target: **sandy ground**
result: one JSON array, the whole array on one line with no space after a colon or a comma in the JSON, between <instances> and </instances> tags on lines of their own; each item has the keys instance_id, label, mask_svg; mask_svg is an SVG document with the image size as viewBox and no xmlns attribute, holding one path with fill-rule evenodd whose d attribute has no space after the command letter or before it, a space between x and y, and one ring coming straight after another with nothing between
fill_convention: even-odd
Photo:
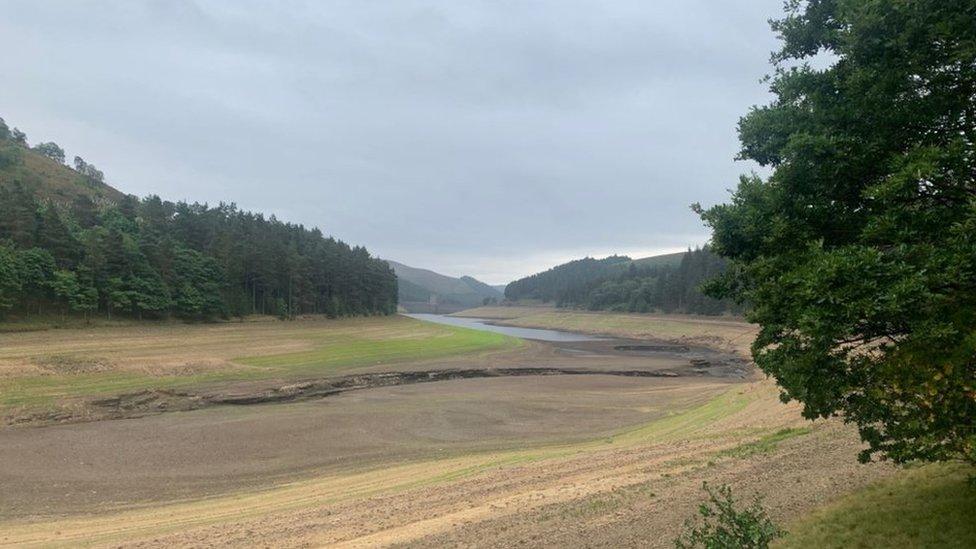
<instances>
[{"instance_id":1,"label":"sandy ground","mask_svg":"<svg viewBox=\"0 0 976 549\"><path fill-rule=\"evenodd\" d=\"M773 431L797 423L795 410L775 403L773 388L761 383L748 385L738 397L746 403L731 413L705 418L694 412L657 421L656 427L589 444L556 445L533 451L489 452L396 465L363 472L337 472L264 490L215 498L55 520L15 520L5 524L0 542L22 545L30 542L136 546L337 546L364 547L393 545L432 546L589 546L666 547L700 498L700 482L731 483L739 495L763 494L776 519L784 521L891 472L884 466L859 466L854 459L858 445L853 433L832 421L816 425L813 432L782 442L773 452L750 455L724 454L752 437L746 433Z\"/></svg>"},{"instance_id":2,"label":"sandy ground","mask_svg":"<svg viewBox=\"0 0 976 549\"><path fill-rule=\"evenodd\" d=\"M857 436L838 421L804 422L796 407L780 404L774 384L754 377L694 375L672 378L590 375L471 379L361 390L309 402L238 407L225 406L122 420L0 429L0 545L218 546L560 546L671 547L671 541L702 497L701 482L730 483L738 495L762 494L777 520L784 522L892 471L888 466L856 464ZM423 367L511 367L558 363L590 368L637 367L694 371L686 354L606 353L602 343L562 347L540 344L494 355L426 361ZM685 343L725 337L724 350L742 347L737 338L751 327L738 322L715 327L716 336L682 318L660 336ZM654 330L636 329L630 317L620 326L600 326L637 340ZM784 429L795 429L782 442L756 450L754 442Z\"/></svg>"},{"instance_id":3,"label":"sandy ground","mask_svg":"<svg viewBox=\"0 0 976 549\"><path fill-rule=\"evenodd\" d=\"M304 476L477 451L520 448L529 443L585 441L628 425L642 424L673 411L701 404L728 385L719 382L601 376L533 376L479 380L460 380L358 391L331 398L292 404L218 408L157 415L145 418L0 431L0 517L34 517L82 510L95 511L171 499L208 497L241 489L273 486Z\"/></svg>"}]
</instances>

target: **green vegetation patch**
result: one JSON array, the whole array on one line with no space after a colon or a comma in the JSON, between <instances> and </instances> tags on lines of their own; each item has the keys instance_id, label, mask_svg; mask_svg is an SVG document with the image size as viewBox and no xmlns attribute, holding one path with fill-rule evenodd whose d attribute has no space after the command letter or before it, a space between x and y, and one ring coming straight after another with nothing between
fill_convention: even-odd
<instances>
[{"instance_id":1,"label":"green vegetation patch","mask_svg":"<svg viewBox=\"0 0 976 549\"><path fill-rule=\"evenodd\" d=\"M346 337L313 350L256 357L242 358L234 361L244 365L260 368L268 372L291 373L329 373L353 367L397 361L423 360L487 350L515 347L521 345L521 340L497 333L445 326L438 326L422 337L389 338L377 337Z\"/></svg>"},{"instance_id":2,"label":"green vegetation patch","mask_svg":"<svg viewBox=\"0 0 976 549\"><path fill-rule=\"evenodd\" d=\"M677 438L687 438L722 418L727 417L744 409L755 397L736 390L729 390L712 399L700 406L652 422L646 425L615 434L608 442L628 444L650 440L667 440Z\"/></svg>"},{"instance_id":3,"label":"green vegetation patch","mask_svg":"<svg viewBox=\"0 0 976 549\"><path fill-rule=\"evenodd\" d=\"M811 433L812 429L808 427L800 428L788 428L782 429L774 433L764 436L758 440L746 443L727 450L720 451L717 455L719 457L725 457L744 458L759 454L768 454L775 450L779 443L792 438L805 435Z\"/></svg>"},{"instance_id":4,"label":"green vegetation patch","mask_svg":"<svg viewBox=\"0 0 976 549\"><path fill-rule=\"evenodd\" d=\"M808 548L928 547L951 548L976 548L976 488L969 480L976 470L959 464L938 464L904 471L893 478L868 487L816 512L788 528L789 535L776 546L787 548Z\"/></svg>"}]
</instances>

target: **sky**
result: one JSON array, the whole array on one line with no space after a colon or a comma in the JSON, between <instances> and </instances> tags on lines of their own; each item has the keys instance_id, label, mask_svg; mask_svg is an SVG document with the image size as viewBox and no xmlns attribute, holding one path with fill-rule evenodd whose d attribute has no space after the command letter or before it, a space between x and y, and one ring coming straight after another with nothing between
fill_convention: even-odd
<instances>
[{"instance_id":1,"label":"sky","mask_svg":"<svg viewBox=\"0 0 976 549\"><path fill-rule=\"evenodd\" d=\"M782 0L484 0L311 1L195 0L0 0L0 117L27 132L30 143L52 140L104 171L108 182L126 193L209 203L226 202L312 227L389 259L455 276L466 274L497 285L574 258L623 254L641 257L707 243L708 231L688 208L691 203L713 204L726 200L739 175L758 168L733 159L738 151L736 122L752 106L768 102L769 55L778 44L766 21L782 14Z\"/></svg>"}]
</instances>

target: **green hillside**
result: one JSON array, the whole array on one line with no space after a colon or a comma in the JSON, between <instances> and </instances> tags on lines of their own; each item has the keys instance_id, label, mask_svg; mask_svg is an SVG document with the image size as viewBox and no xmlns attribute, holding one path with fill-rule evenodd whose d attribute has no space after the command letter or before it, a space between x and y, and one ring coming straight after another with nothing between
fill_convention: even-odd
<instances>
[{"instance_id":1,"label":"green hillside","mask_svg":"<svg viewBox=\"0 0 976 549\"><path fill-rule=\"evenodd\" d=\"M501 297L502 292L500 292L494 287L469 276L463 276L459 279L476 293L485 297Z\"/></svg>"},{"instance_id":2,"label":"green hillside","mask_svg":"<svg viewBox=\"0 0 976 549\"><path fill-rule=\"evenodd\" d=\"M97 203L116 202L126 195L102 181L88 177L54 160L11 139L0 139L0 188L8 188L17 183L23 186L26 190L42 200L68 204L83 196Z\"/></svg>"},{"instance_id":3,"label":"green hillside","mask_svg":"<svg viewBox=\"0 0 976 549\"><path fill-rule=\"evenodd\" d=\"M539 300L563 307L632 312L650 312L654 311L705 314L739 313L743 308L729 301L712 299L699 291L702 283L719 275L726 270L726 262L705 248L683 252L667 254L634 260L625 256L612 256L602 259L586 258L569 262L512 282L506 287L505 296L510 301Z\"/></svg>"},{"instance_id":4,"label":"green hillside","mask_svg":"<svg viewBox=\"0 0 976 549\"><path fill-rule=\"evenodd\" d=\"M267 313L284 317L306 314L325 314L331 316L389 314L396 311L396 279L389 266L360 247L354 247L312 229L239 209L232 204L173 203L152 195L142 199L122 193L104 182L104 173L77 156L73 160L74 169L65 165L66 152L53 142L30 145L25 134L0 120L0 318L21 321L47 316L64 320L69 316L105 315L111 317L209 319Z\"/></svg>"},{"instance_id":5,"label":"green hillside","mask_svg":"<svg viewBox=\"0 0 976 549\"><path fill-rule=\"evenodd\" d=\"M686 252L677 252L673 253L647 257L633 260L631 263L638 267L653 267L668 266L675 267L679 266Z\"/></svg>"},{"instance_id":6,"label":"green hillside","mask_svg":"<svg viewBox=\"0 0 976 549\"><path fill-rule=\"evenodd\" d=\"M482 305L486 298L501 299L503 294L496 289L470 276L452 277L426 269L412 267L393 261L387 260L398 278L399 292L399 301L407 310L416 309L423 303L429 303L432 297L436 296L436 302L447 310L453 309L457 310Z\"/></svg>"},{"instance_id":7,"label":"green hillside","mask_svg":"<svg viewBox=\"0 0 976 549\"><path fill-rule=\"evenodd\" d=\"M411 302L428 302L433 292L408 280L403 278L398 278L398 295L400 303Z\"/></svg>"}]
</instances>

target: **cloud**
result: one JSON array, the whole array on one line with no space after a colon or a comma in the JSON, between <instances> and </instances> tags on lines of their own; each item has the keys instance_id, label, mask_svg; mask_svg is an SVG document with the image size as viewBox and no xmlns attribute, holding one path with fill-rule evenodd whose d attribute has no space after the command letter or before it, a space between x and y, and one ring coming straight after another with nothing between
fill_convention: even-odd
<instances>
[{"instance_id":1,"label":"cloud","mask_svg":"<svg viewBox=\"0 0 976 549\"><path fill-rule=\"evenodd\" d=\"M701 243L708 237L687 204L719 202L748 165L735 163L737 118L751 105L767 100L760 81L775 41L765 21L780 14L781 0L740 2L426 1L375 2L133 1L110 2L25 2L9 8L0 22L0 48L15 55L0 56L2 116L28 131L33 140L54 140L99 166L113 183L128 192L211 202L229 201L311 226L405 263L503 282L580 251L667 250Z\"/></svg>"}]
</instances>

